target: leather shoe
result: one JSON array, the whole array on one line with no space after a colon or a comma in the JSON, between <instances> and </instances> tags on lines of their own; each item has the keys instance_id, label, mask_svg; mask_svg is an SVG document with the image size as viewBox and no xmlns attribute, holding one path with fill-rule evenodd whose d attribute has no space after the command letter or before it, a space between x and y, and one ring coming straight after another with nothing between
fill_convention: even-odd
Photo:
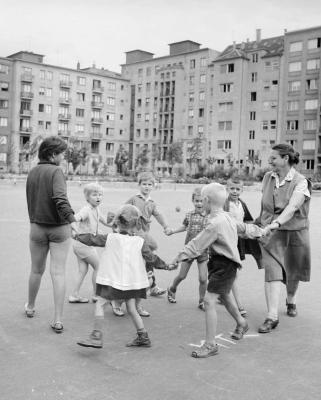
<instances>
[{"instance_id":1,"label":"leather shoe","mask_svg":"<svg viewBox=\"0 0 321 400\"><path fill-rule=\"evenodd\" d=\"M259 327L258 332L261 333L269 333L274 329L276 328L279 322L279 320L278 319L274 321L272 319L268 318L267 318L261 326Z\"/></svg>"},{"instance_id":2,"label":"leather shoe","mask_svg":"<svg viewBox=\"0 0 321 400\"><path fill-rule=\"evenodd\" d=\"M296 304L291 304L287 303L287 315L291 317L296 317L297 315L297 313Z\"/></svg>"}]
</instances>

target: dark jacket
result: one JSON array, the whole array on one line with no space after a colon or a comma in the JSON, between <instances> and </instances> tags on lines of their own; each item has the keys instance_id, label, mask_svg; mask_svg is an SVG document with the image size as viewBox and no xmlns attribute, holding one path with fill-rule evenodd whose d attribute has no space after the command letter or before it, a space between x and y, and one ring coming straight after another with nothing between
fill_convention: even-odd
<instances>
[{"instance_id":1,"label":"dark jacket","mask_svg":"<svg viewBox=\"0 0 321 400\"><path fill-rule=\"evenodd\" d=\"M75 221L74 214L67 197L66 188L66 182L61 168L55 164L47 162L39 162L37 166L30 171L27 179L26 190L29 218L31 223L54 225L64 225Z\"/></svg>"},{"instance_id":2,"label":"dark jacket","mask_svg":"<svg viewBox=\"0 0 321 400\"><path fill-rule=\"evenodd\" d=\"M262 267L261 261L262 257L260 246L256 239L250 239L238 238L238 248L241 260L244 260L246 254L251 254L256 261L258 268L261 269ZM249 223L254 221L247 206L241 199L239 199L244 211L244 215L243 222L248 222ZM225 211L229 212L229 199L227 199L224 206Z\"/></svg>"}]
</instances>

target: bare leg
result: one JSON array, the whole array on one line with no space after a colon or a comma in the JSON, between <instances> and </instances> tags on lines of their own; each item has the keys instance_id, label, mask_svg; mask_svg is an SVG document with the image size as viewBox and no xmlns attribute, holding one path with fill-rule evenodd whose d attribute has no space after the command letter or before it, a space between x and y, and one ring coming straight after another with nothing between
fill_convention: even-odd
<instances>
[{"instance_id":1,"label":"bare leg","mask_svg":"<svg viewBox=\"0 0 321 400\"><path fill-rule=\"evenodd\" d=\"M107 300L99 296L97 297L97 301L95 305L95 313L94 326L94 330L102 331L104 318L105 306L107 304Z\"/></svg>"},{"instance_id":2,"label":"bare leg","mask_svg":"<svg viewBox=\"0 0 321 400\"><path fill-rule=\"evenodd\" d=\"M81 259L77 256L78 263L79 269L77 280L75 287L75 288L72 292L75 297L79 297L79 294L80 288L88 271L88 263L83 259Z\"/></svg>"},{"instance_id":3,"label":"bare leg","mask_svg":"<svg viewBox=\"0 0 321 400\"><path fill-rule=\"evenodd\" d=\"M206 292L205 299L204 297L205 305L205 310L206 332L206 343L213 345L215 345L216 344L215 335L216 337L217 323L216 302L219 295L218 294Z\"/></svg>"},{"instance_id":4,"label":"bare leg","mask_svg":"<svg viewBox=\"0 0 321 400\"><path fill-rule=\"evenodd\" d=\"M187 275L192 264L192 261L183 261L181 264L180 270L178 275L175 277L173 282L171 286L170 285L170 290L175 293L179 284L185 279L186 279Z\"/></svg>"},{"instance_id":5,"label":"bare leg","mask_svg":"<svg viewBox=\"0 0 321 400\"><path fill-rule=\"evenodd\" d=\"M27 306L29 309L33 309L35 305L35 301L40 287L42 276L45 270L46 264L46 260L49 249L49 244L42 244L34 241L30 241L31 265L31 270L29 278L28 302Z\"/></svg>"},{"instance_id":6,"label":"bare leg","mask_svg":"<svg viewBox=\"0 0 321 400\"><path fill-rule=\"evenodd\" d=\"M237 271L237 275L232 287L232 293L233 295L238 308L238 309L243 308L242 303L240 299L239 291L237 281L238 283L238 273Z\"/></svg>"},{"instance_id":7,"label":"bare leg","mask_svg":"<svg viewBox=\"0 0 321 400\"><path fill-rule=\"evenodd\" d=\"M54 318L54 322L61 322L62 318L64 302L65 292L65 266L69 248L70 244L70 238L65 241L60 243L49 242L51 259L50 260L50 271L53 285L54 299L55 309Z\"/></svg>"},{"instance_id":8,"label":"bare leg","mask_svg":"<svg viewBox=\"0 0 321 400\"><path fill-rule=\"evenodd\" d=\"M205 262L198 263L199 277L199 302L205 301L204 300L204 299L207 287L208 272L207 269L207 261L203 261Z\"/></svg>"},{"instance_id":9,"label":"bare leg","mask_svg":"<svg viewBox=\"0 0 321 400\"><path fill-rule=\"evenodd\" d=\"M85 261L92 266L93 270L92 277L93 293L95 296L96 290L96 279L99 266L99 260L98 255L94 255L94 254L86 258Z\"/></svg>"},{"instance_id":10,"label":"bare leg","mask_svg":"<svg viewBox=\"0 0 321 400\"><path fill-rule=\"evenodd\" d=\"M128 299L124 301L126 301L126 305L128 313L130 316L134 324L137 331L141 331L141 332L145 330L142 318L140 316L137 311L136 307L136 303L135 299Z\"/></svg>"},{"instance_id":11,"label":"bare leg","mask_svg":"<svg viewBox=\"0 0 321 400\"><path fill-rule=\"evenodd\" d=\"M226 308L229 313L237 323L237 325L243 327L247 326L247 324L246 320L242 317L234 299L231 293L220 295L223 297L223 301Z\"/></svg>"}]
</instances>

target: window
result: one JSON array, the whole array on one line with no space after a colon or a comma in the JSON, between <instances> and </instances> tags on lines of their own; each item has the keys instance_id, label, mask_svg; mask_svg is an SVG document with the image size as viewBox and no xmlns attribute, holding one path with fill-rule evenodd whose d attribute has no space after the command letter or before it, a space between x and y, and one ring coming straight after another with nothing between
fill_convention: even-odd
<instances>
[{"instance_id":1,"label":"window","mask_svg":"<svg viewBox=\"0 0 321 400\"><path fill-rule=\"evenodd\" d=\"M311 59L307 61L307 70L315 70L320 69L320 59Z\"/></svg>"},{"instance_id":2,"label":"window","mask_svg":"<svg viewBox=\"0 0 321 400\"><path fill-rule=\"evenodd\" d=\"M68 131L68 127L69 127L67 122L62 122L58 123L58 131L67 133Z\"/></svg>"},{"instance_id":3,"label":"window","mask_svg":"<svg viewBox=\"0 0 321 400\"><path fill-rule=\"evenodd\" d=\"M145 122L148 122L150 119L150 114L149 113L145 113Z\"/></svg>"},{"instance_id":4,"label":"window","mask_svg":"<svg viewBox=\"0 0 321 400\"><path fill-rule=\"evenodd\" d=\"M97 154L99 153L99 142L97 141L92 141L91 144L91 152Z\"/></svg>"},{"instance_id":5,"label":"window","mask_svg":"<svg viewBox=\"0 0 321 400\"><path fill-rule=\"evenodd\" d=\"M38 107L38 111L40 112L44 112L44 104L39 104Z\"/></svg>"},{"instance_id":6,"label":"window","mask_svg":"<svg viewBox=\"0 0 321 400\"><path fill-rule=\"evenodd\" d=\"M308 170L314 170L314 161L315 163L314 159L306 159L308 160L303 160L303 161L305 164L305 169Z\"/></svg>"},{"instance_id":7,"label":"window","mask_svg":"<svg viewBox=\"0 0 321 400\"><path fill-rule=\"evenodd\" d=\"M157 135L157 129L155 128L153 128L153 137L156 137Z\"/></svg>"},{"instance_id":8,"label":"window","mask_svg":"<svg viewBox=\"0 0 321 400\"><path fill-rule=\"evenodd\" d=\"M200 63L201 67L206 67L207 65L207 58L203 57L200 59Z\"/></svg>"},{"instance_id":9,"label":"window","mask_svg":"<svg viewBox=\"0 0 321 400\"><path fill-rule=\"evenodd\" d=\"M78 76L77 79L77 84L80 85L85 86L86 84L86 78L84 77Z\"/></svg>"},{"instance_id":10,"label":"window","mask_svg":"<svg viewBox=\"0 0 321 400\"><path fill-rule=\"evenodd\" d=\"M303 150L315 150L315 146L316 142L315 140L303 140Z\"/></svg>"},{"instance_id":11,"label":"window","mask_svg":"<svg viewBox=\"0 0 321 400\"><path fill-rule=\"evenodd\" d=\"M193 109L189 109L188 112L188 116L189 118L193 118L194 116L194 110Z\"/></svg>"},{"instance_id":12,"label":"window","mask_svg":"<svg viewBox=\"0 0 321 400\"><path fill-rule=\"evenodd\" d=\"M137 121L141 121L141 115L139 112L137 115Z\"/></svg>"},{"instance_id":13,"label":"window","mask_svg":"<svg viewBox=\"0 0 321 400\"><path fill-rule=\"evenodd\" d=\"M321 47L321 38L314 38L316 39L312 39L308 40L308 48L309 50L316 49Z\"/></svg>"},{"instance_id":14,"label":"window","mask_svg":"<svg viewBox=\"0 0 321 400\"><path fill-rule=\"evenodd\" d=\"M151 89L151 84L152 83L148 82L146 84L146 91L150 91Z\"/></svg>"},{"instance_id":15,"label":"window","mask_svg":"<svg viewBox=\"0 0 321 400\"><path fill-rule=\"evenodd\" d=\"M51 97L52 95L52 89L50 88L46 88L45 91L45 93L47 97Z\"/></svg>"},{"instance_id":16,"label":"window","mask_svg":"<svg viewBox=\"0 0 321 400\"><path fill-rule=\"evenodd\" d=\"M205 113L205 112L204 108L199 108L199 117L202 118L204 117Z\"/></svg>"},{"instance_id":17,"label":"window","mask_svg":"<svg viewBox=\"0 0 321 400\"><path fill-rule=\"evenodd\" d=\"M0 109L8 109L8 100L4 100L0 99Z\"/></svg>"},{"instance_id":18,"label":"window","mask_svg":"<svg viewBox=\"0 0 321 400\"><path fill-rule=\"evenodd\" d=\"M303 45L302 42L298 41L300 42L296 42L290 43L290 46L289 51L292 52L301 52L302 50Z\"/></svg>"},{"instance_id":19,"label":"window","mask_svg":"<svg viewBox=\"0 0 321 400\"><path fill-rule=\"evenodd\" d=\"M67 116L68 114L69 108L67 107L59 107L58 113L63 116Z\"/></svg>"},{"instance_id":20,"label":"window","mask_svg":"<svg viewBox=\"0 0 321 400\"><path fill-rule=\"evenodd\" d=\"M0 64L0 73L7 74L9 73L9 67L8 65Z\"/></svg>"},{"instance_id":21,"label":"window","mask_svg":"<svg viewBox=\"0 0 321 400\"><path fill-rule=\"evenodd\" d=\"M145 106L149 106L150 102L150 98L148 97L146 97L145 102Z\"/></svg>"},{"instance_id":22,"label":"window","mask_svg":"<svg viewBox=\"0 0 321 400\"><path fill-rule=\"evenodd\" d=\"M157 119L157 114L158 116L157 112L154 112L153 115L153 120L156 121Z\"/></svg>"},{"instance_id":23,"label":"window","mask_svg":"<svg viewBox=\"0 0 321 400\"><path fill-rule=\"evenodd\" d=\"M289 144L295 149L297 145L297 140L288 140L285 142Z\"/></svg>"},{"instance_id":24,"label":"window","mask_svg":"<svg viewBox=\"0 0 321 400\"><path fill-rule=\"evenodd\" d=\"M289 81L288 86L288 90L289 92L300 91L301 87L301 82L299 81Z\"/></svg>"},{"instance_id":25,"label":"window","mask_svg":"<svg viewBox=\"0 0 321 400\"><path fill-rule=\"evenodd\" d=\"M232 145L231 144L231 140L217 140L217 148L220 149L231 149ZM223 160L216 160L219 161L225 161Z\"/></svg>"},{"instance_id":26,"label":"window","mask_svg":"<svg viewBox=\"0 0 321 400\"><path fill-rule=\"evenodd\" d=\"M123 114L120 114L119 117L120 120L123 120Z\"/></svg>"},{"instance_id":27,"label":"window","mask_svg":"<svg viewBox=\"0 0 321 400\"><path fill-rule=\"evenodd\" d=\"M146 70L146 76L150 76L151 74L151 67L147 67Z\"/></svg>"},{"instance_id":28,"label":"window","mask_svg":"<svg viewBox=\"0 0 321 400\"><path fill-rule=\"evenodd\" d=\"M46 71L46 79L48 80L52 80L53 78L53 73L50 71Z\"/></svg>"},{"instance_id":29,"label":"window","mask_svg":"<svg viewBox=\"0 0 321 400\"><path fill-rule=\"evenodd\" d=\"M114 91L116 90L116 83L114 82L108 82L108 89Z\"/></svg>"},{"instance_id":30,"label":"window","mask_svg":"<svg viewBox=\"0 0 321 400\"><path fill-rule=\"evenodd\" d=\"M156 80L154 83L154 90L157 90L158 88L158 83Z\"/></svg>"},{"instance_id":31,"label":"window","mask_svg":"<svg viewBox=\"0 0 321 400\"><path fill-rule=\"evenodd\" d=\"M189 83L190 85L194 85L195 78L194 75L191 75L189 78Z\"/></svg>"},{"instance_id":32,"label":"window","mask_svg":"<svg viewBox=\"0 0 321 400\"><path fill-rule=\"evenodd\" d=\"M232 130L232 121L219 121L218 124L218 128L220 131L225 130Z\"/></svg>"},{"instance_id":33,"label":"window","mask_svg":"<svg viewBox=\"0 0 321 400\"><path fill-rule=\"evenodd\" d=\"M302 65L301 61L297 61L299 62L293 62L289 63L288 67L288 71L291 72L300 72L302 68Z\"/></svg>"},{"instance_id":34,"label":"window","mask_svg":"<svg viewBox=\"0 0 321 400\"><path fill-rule=\"evenodd\" d=\"M271 71L272 68L271 61L266 61L264 64L264 68L265 72Z\"/></svg>"},{"instance_id":35,"label":"window","mask_svg":"<svg viewBox=\"0 0 321 400\"><path fill-rule=\"evenodd\" d=\"M84 116L84 111L85 111L84 109L76 108L76 117L80 117L83 118Z\"/></svg>"},{"instance_id":36,"label":"window","mask_svg":"<svg viewBox=\"0 0 321 400\"><path fill-rule=\"evenodd\" d=\"M253 121L254 120L256 120L256 112L254 111L250 111L250 115L249 119Z\"/></svg>"},{"instance_id":37,"label":"window","mask_svg":"<svg viewBox=\"0 0 321 400\"><path fill-rule=\"evenodd\" d=\"M5 82L0 82L0 90L3 91L7 92L9 89L9 83ZM31 91L31 86L30 89Z\"/></svg>"},{"instance_id":38,"label":"window","mask_svg":"<svg viewBox=\"0 0 321 400\"><path fill-rule=\"evenodd\" d=\"M188 134L189 136L193 136L193 126L188 126Z\"/></svg>"},{"instance_id":39,"label":"window","mask_svg":"<svg viewBox=\"0 0 321 400\"><path fill-rule=\"evenodd\" d=\"M316 79L307 79L306 82L306 90L317 90L318 88L318 80Z\"/></svg>"},{"instance_id":40,"label":"window","mask_svg":"<svg viewBox=\"0 0 321 400\"><path fill-rule=\"evenodd\" d=\"M278 88L278 80L272 80L271 90L277 90Z\"/></svg>"},{"instance_id":41,"label":"window","mask_svg":"<svg viewBox=\"0 0 321 400\"><path fill-rule=\"evenodd\" d=\"M115 119L115 114L113 113L109 113L106 115L106 119L109 120L110 120L114 121Z\"/></svg>"},{"instance_id":42,"label":"window","mask_svg":"<svg viewBox=\"0 0 321 400\"><path fill-rule=\"evenodd\" d=\"M100 89L102 88L101 81L102 80L93 79L93 83L92 88L95 89Z\"/></svg>"},{"instance_id":43,"label":"window","mask_svg":"<svg viewBox=\"0 0 321 400\"><path fill-rule=\"evenodd\" d=\"M137 87L138 94L139 93L143 92L142 91L142 84L138 84Z\"/></svg>"},{"instance_id":44,"label":"window","mask_svg":"<svg viewBox=\"0 0 321 400\"><path fill-rule=\"evenodd\" d=\"M233 73L234 71L234 63L230 63L228 64L224 64L220 65L220 73L226 74L229 73Z\"/></svg>"},{"instance_id":45,"label":"window","mask_svg":"<svg viewBox=\"0 0 321 400\"><path fill-rule=\"evenodd\" d=\"M140 129L136 129L136 136L139 137L141 136L141 130Z\"/></svg>"},{"instance_id":46,"label":"window","mask_svg":"<svg viewBox=\"0 0 321 400\"><path fill-rule=\"evenodd\" d=\"M250 130L249 133L249 138L250 140L254 140L255 138L255 131L254 130Z\"/></svg>"},{"instance_id":47,"label":"window","mask_svg":"<svg viewBox=\"0 0 321 400\"><path fill-rule=\"evenodd\" d=\"M137 106L140 107L142 106L142 99L138 98L140 99L137 99Z\"/></svg>"},{"instance_id":48,"label":"window","mask_svg":"<svg viewBox=\"0 0 321 400\"><path fill-rule=\"evenodd\" d=\"M7 127L8 125L8 118L6 117L0 117L0 127Z\"/></svg>"},{"instance_id":49,"label":"window","mask_svg":"<svg viewBox=\"0 0 321 400\"><path fill-rule=\"evenodd\" d=\"M195 59L191 59L190 62L190 69L195 69L196 61Z\"/></svg>"},{"instance_id":50,"label":"window","mask_svg":"<svg viewBox=\"0 0 321 400\"><path fill-rule=\"evenodd\" d=\"M304 130L316 130L317 128L317 120L315 119L307 119L305 120L304 121Z\"/></svg>"},{"instance_id":51,"label":"window","mask_svg":"<svg viewBox=\"0 0 321 400\"><path fill-rule=\"evenodd\" d=\"M252 73L251 74L251 81L253 82L257 82L258 77L258 73L256 72Z\"/></svg>"},{"instance_id":52,"label":"window","mask_svg":"<svg viewBox=\"0 0 321 400\"><path fill-rule=\"evenodd\" d=\"M106 136L113 136L114 134L114 128L107 127L106 130Z\"/></svg>"},{"instance_id":53,"label":"window","mask_svg":"<svg viewBox=\"0 0 321 400\"><path fill-rule=\"evenodd\" d=\"M52 129L51 128L51 122L50 121L46 121L45 125L45 129L48 130Z\"/></svg>"},{"instance_id":54,"label":"window","mask_svg":"<svg viewBox=\"0 0 321 400\"><path fill-rule=\"evenodd\" d=\"M143 68L139 68L138 71L138 76L141 77L143 76Z\"/></svg>"},{"instance_id":55,"label":"window","mask_svg":"<svg viewBox=\"0 0 321 400\"><path fill-rule=\"evenodd\" d=\"M271 130L275 130L276 128L276 120L270 120L270 128Z\"/></svg>"},{"instance_id":56,"label":"window","mask_svg":"<svg viewBox=\"0 0 321 400\"><path fill-rule=\"evenodd\" d=\"M48 103L45 107L45 113L47 114L51 114L52 112L52 105L48 105Z\"/></svg>"},{"instance_id":57,"label":"window","mask_svg":"<svg viewBox=\"0 0 321 400\"><path fill-rule=\"evenodd\" d=\"M101 117L101 111L99 110L92 110L91 113L91 118L96 119L100 119Z\"/></svg>"},{"instance_id":58,"label":"window","mask_svg":"<svg viewBox=\"0 0 321 400\"><path fill-rule=\"evenodd\" d=\"M41 80L45 80L46 75L46 71L44 70L40 70L40 78Z\"/></svg>"},{"instance_id":59,"label":"window","mask_svg":"<svg viewBox=\"0 0 321 400\"><path fill-rule=\"evenodd\" d=\"M201 84L205 84L206 82L206 75L205 74L201 74L200 77L200 82Z\"/></svg>"},{"instance_id":60,"label":"window","mask_svg":"<svg viewBox=\"0 0 321 400\"><path fill-rule=\"evenodd\" d=\"M251 102L253 102L257 100L257 92L251 92L250 94L250 98Z\"/></svg>"},{"instance_id":61,"label":"window","mask_svg":"<svg viewBox=\"0 0 321 400\"><path fill-rule=\"evenodd\" d=\"M318 100L316 99L311 99L309 100L305 100L305 110L316 110L318 107Z\"/></svg>"},{"instance_id":62,"label":"window","mask_svg":"<svg viewBox=\"0 0 321 400\"><path fill-rule=\"evenodd\" d=\"M279 61L275 60L277 61L272 61L272 70L278 70L279 68Z\"/></svg>"},{"instance_id":63,"label":"window","mask_svg":"<svg viewBox=\"0 0 321 400\"><path fill-rule=\"evenodd\" d=\"M198 134L201 135L204 133L204 128L201 124L199 127L198 125Z\"/></svg>"},{"instance_id":64,"label":"window","mask_svg":"<svg viewBox=\"0 0 321 400\"><path fill-rule=\"evenodd\" d=\"M113 97L107 97L107 103L106 101L107 105L109 105L114 106L115 104L115 98Z\"/></svg>"},{"instance_id":65,"label":"window","mask_svg":"<svg viewBox=\"0 0 321 400\"><path fill-rule=\"evenodd\" d=\"M263 88L264 91L267 92L270 90L270 81L264 81Z\"/></svg>"},{"instance_id":66,"label":"window","mask_svg":"<svg viewBox=\"0 0 321 400\"><path fill-rule=\"evenodd\" d=\"M76 123L75 128L76 133L84 133L84 124L77 124Z\"/></svg>"},{"instance_id":67,"label":"window","mask_svg":"<svg viewBox=\"0 0 321 400\"><path fill-rule=\"evenodd\" d=\"M60 80L63 82L69 82L70 78L71 77L67 74L60 74Z\"/></svg>"},{"instance_id":68,"label":"window","mask_svg":"<svg viewBox=\"0 0 321 400\"><path fill-rule=\"evenodd\" d=\"M294 130L298 130L299 125L299 121L297 120L288 120L286 121L287 123L287 130L293 131Z\"/></svg>"},{"instance_id":69,"label":"window","mask_svg":"<svg viewBox=\"0 0 321 400\"><path fill-rule=\"evenodd\" d=\"M233 92L233 83L226 83L224 84L220 84L220 92L223 93L228 93Z\"/></svg>"},{"instance_id":70,"label":"window","mask_svg":"<svg viewBox=\"0 0 321 400\"><path fill-rule=\"evenodd\" d=\"M268 130L268 121L267 120L263 120L262 123L262 130Z\"/></svg>"},{"instance_id":71,"label":"window","mask_svg":"<svg viewBox=\"0 0 321 400\"><path fill-rule=\"evenodd\" d=\"M190 92L189 95L189 101L190 103L194 102L194 92Z\"/></svg>"},{"instance_id":72,"label":"window","mask_svg":"<svg viewBox=\"0 0 321 400\"><path fill-rule=\"evenodd\" d=\"M219 103L219 112L223 112L232 111L233 109L233 102L222 102L224 103Z\"/></svg>"},{"instance_id":73,"label":"window","mask_svg":"<svg viewBox=\"0 0 321 400\"><path fill-rule=\"evenodd\" d=\"M258 63L258 53L253 53L251 59L253 64L254 63Z\"/></svg>"},{"instance_id":74,"label":"window","mask_svg":"<svg viewBox=\"0 0 321 400\"><path fill-rule=\"evenodd\" d=\"M41 96L45 95L45 88L44 87L40 87L39 90L39 95Z\"/></svg>"},{"instance_id":75,"label":"window","mask_svg":"<svg viewBox=\"0 0 321 400\"><path fill-rule=\"evenodd\" d=\"M109 153L113 153L114 151L114 143L111 143L107 142L106 145L106 151Z\"/></svg>"},{"instance_id":76,"label":"window","mask_svg":"<svg viewBox=\"0 0 321 400\"><path fill-rule=\"evenodd\" d=\"M288 101L287 104L287 111L297 111L299 108L299 101L295 101L297 100L293 101Z\"/></svg>"},{"instance_id":77,"label":"window","mask_svg":"<svg viewBox=\"0 0 321 400\"><path fill-rule=\"evenodd\" d=\"M255 155L255 153L253 149L249 149L248 152L248 157L253 159Z\"/></svg>"},{"instance_id":78,"label":"window","mask_svg":"<svg viewBox=\"0 0 321 400\"><path fill-rule=\"evenodd\" d=\"M144 130L144 138L148 138L149 134L149 129L147 128L145 129Z\"/></svg>"},{"instance_id":79,"label":"window","mask_svg":"<svg viewBox=\"0 0 321 400\"><path fill-rule=\"evenodd\" d=\"M60 98L65 100L69 100L69 91L67 90L60 90L59 95Z\"/></svg>"},{"instance_id":80,"label":"window","mask_svg":"<svg viewBox=\"0 0 321 400\"><path fill-rule=\"evenodd\" d=\"M38 122L38 127L43 128L44 126L44 121L40 120ZM28 130L28 127L24 126L21 128L27 128Z\"/></svg>"},{"instance_id":81,"label":"window","mask_svg":"<svg viewBox=\"0 0 321 400\"><path fill-rule=\"evenodd\" d=\"M264 101L263 104L263 110L266 111L270 109L270 102L268 101Z\"/></svg>"},{"instance_id":82,"label":"window","mask_svg":"<svg viewBox=\"0 0 321 400\"><path fill-rule=\"evenodd\" d=\"M202 90L199 94L199 99L200 101L204 101L205 99L205 92L203 91Z\"/></svg>"}]
</instances>

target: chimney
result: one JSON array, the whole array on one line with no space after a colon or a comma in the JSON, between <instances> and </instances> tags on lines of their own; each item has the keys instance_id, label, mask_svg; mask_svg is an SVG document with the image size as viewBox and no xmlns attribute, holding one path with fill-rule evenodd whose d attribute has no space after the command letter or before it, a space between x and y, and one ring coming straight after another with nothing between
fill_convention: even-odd
<instances>
[{"instance_id":1,"label":"chimney","mask_svg":"<svg viewBox=\"0 0 321 400\"><path fill-rule=\"evenodd\" d=\"M249 43L249 38L248 39L247 37L246 42Z\"/></svg>"},{"instance_id":2,"label":"chimney","mask_svg":"<svg viewBox=\"0 0 321 400\"><path fill-rule=\"evenodd\" d=\"M256 42L260 42L261 40L261 29L256 29Z\"/></svg>"},{"instance_id":3,"label":"chimney","mask_svg":"<svg viewBox=\"0 0 321 400\"><path fill-rule=\"evenodd\" d=\"M241 49L244 50L245 48L245 44L242 40L241 47Z\"/></svg>"},{"instance_id":4,"label":"chimney","mask_svg":"<svg viewBox=\"0 0 321 400\"><path fill-rule=\"evenodd\" d=\"M284 32L285 35L287 33L287 29L285 27Z\"/></svg>"},{"instance_id":5,"label":"chimney","mask_svg":"<svg viewBox=\"0 0 321 400\"><path fill-rule=\"evenodd\" d=\"M93 61L92 68L94 68L95 70L96 66L95 61L94 63Z\"/></svg>"},{"instance_id":6,"label":"chimney","mask_svg":"<svg viewBox=\"0 0 321 400\"><path fill-rule=\"evenodd\" d=\"M237 49L236 48L236 41L233 41L233 50Z\"/></svg>"},{"instance_id":7,"label":"chimney","mask_svg":"<svg viewBox=\"0 0 321 400\"><path fill-rule=\"evenodd\" d=\"M80 62L78 60L77 65L77 70L80 70Z\"/></svg>"}]
</instances>

